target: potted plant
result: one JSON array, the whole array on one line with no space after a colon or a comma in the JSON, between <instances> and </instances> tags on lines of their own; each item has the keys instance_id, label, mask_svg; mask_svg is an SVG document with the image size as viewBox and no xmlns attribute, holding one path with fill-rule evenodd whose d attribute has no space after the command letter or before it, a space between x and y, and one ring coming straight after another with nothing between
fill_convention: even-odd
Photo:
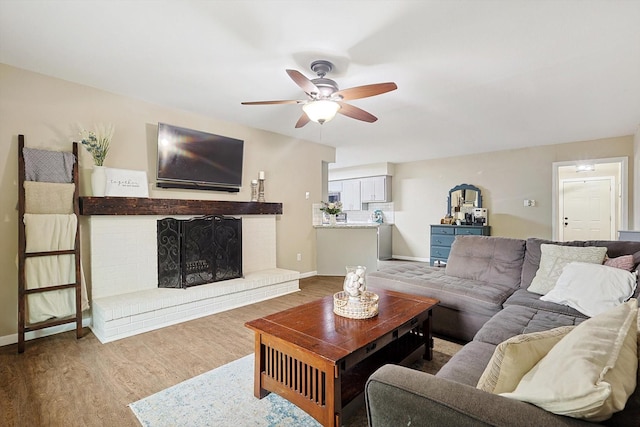
<instances>
[{"instance_id":1,"label":"potted plant","mask_svg":"<svg viewBox=\"0 0 640 427\"><path fill-rule=\"evenodd\" d=\"M329 221L330 225L336 225L336 215L342 212L342 204L340 201L336 202L324 202L323 200L321 209L325 214L329 215Z\"/></svg>"},{"instance_id":2,"label":"potted plant","mask_svg":"<svg viewBox=\"0 0 640 427\"><path fill-rule=\"evenodd\" d=\"M106 179L106 175L104 166L104 162L109 150L114 131L113 125L97 125L94 131L89 131L84 129L80 131L81 142L84 147L92 156L94 163L91 182L92 182L92 195L100 197L105 196Z\"/></svg>"}]
</instances>

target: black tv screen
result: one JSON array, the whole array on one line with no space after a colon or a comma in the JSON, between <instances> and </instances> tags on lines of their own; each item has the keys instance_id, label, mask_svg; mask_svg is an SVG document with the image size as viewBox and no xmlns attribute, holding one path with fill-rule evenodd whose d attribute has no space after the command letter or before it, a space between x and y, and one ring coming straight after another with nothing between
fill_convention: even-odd
<instances>
[{"instance_id":1,"label":"black tv screen","mask_svg":"<svg viewBox=\"0 0 640 427\"><path fill-rule=\"evenodd\" d=\"M236 139L199 131L179 127L163 123L158 123L158 157L157 178L159 187L198 188L231 191L238 191L242 181L243 159L243 151L244 141Z\"/></svg>"}]
</instances>

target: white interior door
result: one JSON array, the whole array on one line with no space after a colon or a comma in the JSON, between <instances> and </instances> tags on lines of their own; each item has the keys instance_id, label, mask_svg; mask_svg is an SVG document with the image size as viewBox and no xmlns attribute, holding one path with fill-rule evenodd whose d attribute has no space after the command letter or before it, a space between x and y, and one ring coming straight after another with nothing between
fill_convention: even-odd
<instances>
[{"instance_id":1,"label":"white interior door","mask_svg":"<svg viewBox=\"0 0 640 427\"><path fill-rule=\"evenodd\" d=\"M562 180L560 187L560 241L583 240L614 240L615 193L614 189L615 181L614 177L600 177L580 180Z\"/></svg>"}]
</instances>

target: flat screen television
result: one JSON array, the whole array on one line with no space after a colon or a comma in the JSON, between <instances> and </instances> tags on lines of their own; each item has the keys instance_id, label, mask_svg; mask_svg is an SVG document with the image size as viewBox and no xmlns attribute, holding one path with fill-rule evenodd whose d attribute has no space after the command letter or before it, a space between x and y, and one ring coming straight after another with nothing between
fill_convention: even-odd
<instances>
[{"instance_id":1,"label":"flat screen television","mask_svg":"<svg viewBox=\"0 0 640 427\"><path fill-rule=\"evenodd\" d=\"M175 188L198 189L238 192L242 184L243 156L244 141L232 138L175 126L163 123L158 123L158 149L157 186L163 188Z\"/></svg>"}]
</instances>

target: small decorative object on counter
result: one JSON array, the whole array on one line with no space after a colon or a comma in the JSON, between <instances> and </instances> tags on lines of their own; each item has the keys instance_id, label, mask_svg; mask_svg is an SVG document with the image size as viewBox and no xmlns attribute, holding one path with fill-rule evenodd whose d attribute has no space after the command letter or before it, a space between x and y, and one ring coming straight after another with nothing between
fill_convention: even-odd
<instances>
[{"instance_id":1,"label":"small decorative object on counter","mask_svg":"<svg viewBox=\"0 0 640 427\"><path fill-rule=\"evenodd\" d=\"M334 313L341 316L356 319L364 319L373 317L378 314L378 301L379 297L374 293L366 291L366 267L362 266L346 266L347 272L343 286L344 291L334 294Z\"/></svg>"},{"instance_id":2,"label":"small decorative object on counter","mask_svg":"<svg viewBox=\"0 0 640 427\"><path fill-rule=\"evenodd\" d=\"M342 213L342 204L339 200L338 202L322 202L322 207L319 209L329 216L329 225L336 225L336 215Z\"/></svg>"},{"instance_id":3,"label":"small decorative object on counter","mask_svg":"<svg viewBox=\"0 0 640 427\"><path fill-rule=\"evenodd\" d=\"M371 213L371 222L381 224L384 222L384 218L383 213L381 210L377 209Z\"/></svg>"},{"instance_id":4,"label":"small decorative object on counter","mask_svg":"<svg viewBox=\"0 0 640 427\"><path fill-rule=\"evenodd\" d=\"M258 188L257 190L258 184L258 180L252 180L251 183L251 201L253 202L257 202L258 200Z\"/></svg>"},{"instance_id":5,"label":"small decorative object on counter","mask_svg":"<svg viewBox=\"0 0 640 427\"><path fill-rule=\"evenodd\" d=\"M258 187L258 197L257 201L260 202L265 202L265 189L264 184L265 178L265 174L264 170L259 172Z\"/></svg>"}]
</instances>

